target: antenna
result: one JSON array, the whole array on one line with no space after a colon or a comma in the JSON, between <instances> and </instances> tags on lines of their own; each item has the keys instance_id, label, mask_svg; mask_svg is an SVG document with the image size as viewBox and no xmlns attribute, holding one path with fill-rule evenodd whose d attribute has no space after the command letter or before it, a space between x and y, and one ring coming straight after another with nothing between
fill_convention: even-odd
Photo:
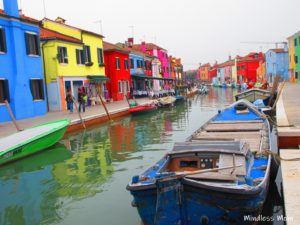
<instances>
[{"instance_id":1,"label":"antenna","mask_svg":"<svg viewBox=\"0 0 300 225\"><path fill-rule=\"evenodd\" d=\"M46 17L46 9L45 0L43 0L43 4L44 12L44 17Z\"/></svg>"}]
</instances>

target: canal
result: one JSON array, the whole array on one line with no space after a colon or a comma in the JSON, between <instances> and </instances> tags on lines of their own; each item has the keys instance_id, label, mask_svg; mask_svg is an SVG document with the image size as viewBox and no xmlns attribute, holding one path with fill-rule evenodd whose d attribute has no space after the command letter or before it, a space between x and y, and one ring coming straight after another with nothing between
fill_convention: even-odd
<instances>
[{"instance_id":1,"label":"canal","mask_svg":"<svg viewBox=\"0 0 300 225\"><path fill-rule=\"evenodd\" d=\"M167 151L171 150L174 142L184 141L191 133L197 129L220 109L229 104L233 101L233 89L212 88L208 96L197 96L171 108L162 109L155 113L133 117L128 116L96 127L68 135L59 143L52 148L42 153L5 166L0 168L0 225L48 225L52 224L67 225L137 225L141 224L136 208L131 207L132 198L126 187L132 176L141 173L163 156ZM275 218L273 222L261 224L270 224L283 225L274 217L282 214L281 181L279 175L276 183L270 185L270 193L263 212L263 216Z\"/></svg>"}]
</instances>

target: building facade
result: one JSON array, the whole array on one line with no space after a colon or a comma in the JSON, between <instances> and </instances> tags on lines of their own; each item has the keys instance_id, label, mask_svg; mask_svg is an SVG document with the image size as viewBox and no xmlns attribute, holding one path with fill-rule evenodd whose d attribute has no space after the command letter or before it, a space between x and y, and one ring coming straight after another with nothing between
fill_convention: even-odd
<instances>
[{"instance_id":1,"label":"building facade","mask_svg":"<svg viewBox=\"0 0 300 225\"><path fill-rule=\"evenodd\" d=\"M290 81L292 82L296 82L294 81L299 80L299 76L297 72L297 78L296 76L295 69L296 65L295 60L295 47L294 36L297 36L297 34L296 34L287 38L288 40L288 45L289 51L288 49L289 59L289 71Z\"/></svg>"},{"instance_id":2,"label":"building facade","mask_svg":"<svg viewBox=\"0 0 300 225\"><path fill-rule=\"evenodd\" d=\"M209 82L209 71L211 67L209 63L207 63L205 64L200 66L200 78L201 82Z\"/></svg>"},{"instance_id":3,"label":"building facade","mask_svg":"<svg viewBox=\"0 0 300 225\"><path fill-rule=\"evenodd\" d=\"M17 0L4 0L3 2L4 10L0 10L0 116L0 122L10 121L11 119L5 104L4 101L7 100L12 110L12 112L17 120L29 118L46 114L47 110L46 95L41 54L39 43L39 21L30 18L19 13Z\"/></svg>"},{"instance_id":4,"label":"building facade","mask_svg":"<svg viewBox=\"0 0 300 225\"><path fill-rule=\"evenodd\" d=\"M41 43L45 68L45 72L48 94L49 107L51 111L63 111L67 109L65 100L66 92L71 91L76 100L79 88L84 87L88 97L88 102L92 101L93 102L101 96L106 97L106 84L105 68L103 50L103 44L102 40L103 36L98 34L68 25L64 19L58 17L55 21L46 18L41 21Z\"/></svg>"},{"instance_id":5,"label":"building facade","mask_svg":"<svg viewBox=\"0 0 300 225\"><path fill-rule=\"evenodd\" d=\"M104 50L105 68L105 72L109 80L106 84L107 86L108 96L106 96L107 99L111 99L114 101L125 100L127 95L129 97L131 84L130 67L129 51L127 51L113 44L107 42L103 42Z\"/></svg>"},{"instance_id":6,"label":"building facade","mask_svg":"<svg viewBox=\"0 0 300 225\"><path fill-rule=\"evenodd\" d=\"M293 41L294 39L294 53L295 69L295 79L298 80L300 79L300 33L296 33L294 36Z\"/></svg>"},{"instance_id":7,"label":"building facade","mask_svg":"<svg viewBox=\"0 0 300 225\"><path fill-rule=\"evenodd\" d=\"M275 49L271 49L267 51L265 55L266 61L266 78L268 82L273 82L275 76L279 75L284 80L289 80L289 66L288 53L287 49L282 48L279 48Z\"/></svg>"}]
</instances>

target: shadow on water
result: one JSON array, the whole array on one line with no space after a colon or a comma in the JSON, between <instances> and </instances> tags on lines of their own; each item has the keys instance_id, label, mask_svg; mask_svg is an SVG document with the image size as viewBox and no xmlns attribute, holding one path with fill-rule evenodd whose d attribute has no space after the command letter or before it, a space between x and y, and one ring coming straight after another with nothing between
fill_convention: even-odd
<instances>
[{"instance_id":1,"label":"shadow on water","mask_svg":"<svg viewBox=\"0 0 300 225\"><path fill-rule=\"evenodd\" d=\"M208 96L196 96L171 108L161 109L157 112L134 117L126 117L119 120L69 135L59 144L39 154L2 167L0 171L0 225L7 225L67 224L78 225L84 224L91 225L107 224L112 225L134 225L141 224L136 208L131 207L132 198L125 188L128 182L133 175L139 174L160 159L167 151L171 150L174 142L184 141L192 133L222 108L232 103L235 90L230 89L212 88ZM270 192L263 211L263 215L282 215L282 201L275 186L270 183ZM284 223L272 223L278 225Z\"/></svg>"}]
</instances>

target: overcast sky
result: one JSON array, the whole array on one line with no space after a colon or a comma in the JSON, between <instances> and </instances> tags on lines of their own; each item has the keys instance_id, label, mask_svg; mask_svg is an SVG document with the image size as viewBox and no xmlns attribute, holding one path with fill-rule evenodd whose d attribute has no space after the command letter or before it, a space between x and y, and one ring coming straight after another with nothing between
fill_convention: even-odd
<instances>
[{"instance_id":1,"label":"overcast sky","mask_svg":"<svg viewBox=\"0 0 300 225\"><path fill-rule=\"evenodd\" d=\"M113 43L125 41L133 32L136 44L144 40L148 42L155 42L160 46L168 50L169 54L182 58L185 70L198 67L199 63L214 62L214 61L223 62L230 56L243 55L251 51L265 50L276 47L270 44L241 44L245 41L276 42L286 41L286 38L300 30L300 0L179 0L153 0L149 1L137 0L45 0L46 11L44 13L43 0L18 0L20 6L26 15L39 19L45 16L53 20L58 16L63 17L69 24L100 33L100 23L95 21L102 21L102 28L105 40ZM3 8L1 0L0 1L0 8Z\"/></svg>"}]
</instances>

